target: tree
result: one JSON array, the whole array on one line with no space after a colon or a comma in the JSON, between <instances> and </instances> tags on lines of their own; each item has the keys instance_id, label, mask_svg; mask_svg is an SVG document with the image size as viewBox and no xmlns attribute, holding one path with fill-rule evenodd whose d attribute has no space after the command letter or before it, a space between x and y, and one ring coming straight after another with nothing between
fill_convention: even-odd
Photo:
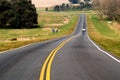
<instances>
[{"instance_id":1,"label":"tree","mask_svg":"<svg viewBox=\"0 0 120 80\"><path fill-rule=\"evenodd\" d=\"M85 6L86 5L82 2L80 2L80 7L82 10Z\"/></svg>"},{"instance_id":2,"label":"tree","mask_svg":"<svg viewBox=\"0 0 120 80\"><path fill-rule=\"evenodd\" d=\"M108 0L94 0L93 7L94 5L94 11L95 9L97 13L101 20L103 19L104 14L108 13L107 12Z\"/></svg>"},{"instance_id":3,"label":"tree","mask_svg":"<svg viewBox=\"0 0 120 80\"><path fill-rule=\"evenodd\" d=\"M8 1L4 0L0 0L0 13L5 12L3 11L9 10L11 5Z\"/></svg>"},{"instance_id":4,"label":"tree","mask_svg":"<svg viewBox=\"0 0 120 80\"><path fill-rule=\"evenodd\" d=\"M107 13L108 17L113 20L117 20L117 18L118 18L120 14L119 12L120 8L119 10L120 6L120 1L118 0L110 0L109 3Z\"/></svg>"},{"instance_id":5,"label":"tree","mask_svg":"<svg viewBox=\"0 0 120 80\"><path fill-rule=\"evenodd\" d=\"M85 2L84 8L85 7L87 9L92 9L92 3L89 2Z\"/></svg>"},{"instance_id":6,"label":"tree","mask_svg":"<svg viewBox=\"0 0 120 80\"><path fill-rule=\"evenodd\" d=\"M112 20L116 20L119 21L120 15L120 8L119 10L120 6L120 0L95 0L94 3L94 8L98 13L101 19L103 19L104 14L105 15L109 18L108 19Z\"/></svg>"},{"instance_id":7,"label":"tree","mask_svg":"<svg viewBox=\"0 0 120 80\"><path fill-rule=\"evenodd\" d=\"M70 5L68 4L66 4L67 11L69 8L70 10Z\"/></svg>"},{"instance_id":8,"label":"tree","mask_svg":"<svg viewBox=\"0 0 120 80\"><path fill-rule=\"evenodd\" d=\"M66 5L63 3L61 6L61 10L64 11L66 9Z\"/></svg>"},{"instance_id":9,"label":"tree","mask_svg":"<svg viewBox=\"0 0 120 80\"><path fill-rule=\"evenodd\" d=\"M37 20L38 15L37 14L36 10L35 5L32 4L30 0L11 0L7 1L9 0L5 1L7 0L3 0L1 1L0 2L0 25L4 26L8 26L9 24L9 28L33 28L37 26L34 26L38 23Z\"/></svg>"},{"instance_id":10,"label":"tree","mask_svg":"<svg viewBox=\"0 0 120 80\"><path fill-rule=\"evenodd\" d=\"M54 7L54 11L60 11L60 7L61 6L57 5Z\"/></svg>"},{"instance_id":11,"label":"tree","mask_svg":"<svg viewBox=\"0 0 120 80\"><path fill-rule=\"evenodd\" d=\"M48 7L44 9L46 10L44 11L48 11Z\"/></svg>"},{"instance_id":12,"label":"tree","mask_svg":"<svg viewBox=\"0 0 120 80\"><path fill-rule=\"evenodd\" d=\"M0 0L0 28L2 28L6 25L7 21L7 14L6 16L8 9L9 11L11 7L10 7L11 5L8 1L4 0Z\"/></svg>"},{"instance_id":13,"label":"tree","mask_svg":"<svg viewBox=\"0 0 120 80\"><path fill-rule=\"evenodd\" d=\"M68 4L64 4L64 3L61 5L57 5L54 7L54 11L66 11L70 9L70 5Z\"/></svg>"}]
</instances>

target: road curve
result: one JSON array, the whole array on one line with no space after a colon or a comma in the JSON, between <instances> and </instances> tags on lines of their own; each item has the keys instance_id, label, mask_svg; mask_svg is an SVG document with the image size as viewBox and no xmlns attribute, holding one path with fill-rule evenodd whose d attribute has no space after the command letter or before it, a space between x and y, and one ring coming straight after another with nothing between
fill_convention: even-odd
<instances>
[{"instance_id":1,"label":"road curve","mask_svg":"<svg viewBox=\"0 0 120 80\"><path fill-rule=\"evenodd\" d=\"M40 80L41 74L41 73L45 76L43 76L43 80L120 80L120 63L116 61L104 53L100 51L92 44L88 38L87 33L87 32L84 34L82 34L82 29L85 28L86 28L86 20L85 15L81 15L77 26L75 30L71 35L64 37L56 39L38 43L35 43L28 46L13 50L2 53L0 53L0 80ZM45 69L44 71L43 68L44 66L45 63ZM49 77L45 77L48 75L49 75ZM46 65L45 62L45 60L46 61ZM47 60L48 57L48 62ZM50 65L51 67L48 66ZM48 74L47 72L48 69ZM42 71L43 70L43 72L43 74Z\"/></svg>"}]
</instances>

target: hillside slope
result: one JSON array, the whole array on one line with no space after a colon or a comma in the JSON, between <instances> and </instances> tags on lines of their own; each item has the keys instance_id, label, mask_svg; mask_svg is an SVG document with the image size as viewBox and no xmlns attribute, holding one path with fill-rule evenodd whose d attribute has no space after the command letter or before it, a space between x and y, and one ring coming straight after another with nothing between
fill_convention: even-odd
<instances>
[{"instance_id":1,"label":"hillside slope","mask_svg":"<svg viewBox=\"0 0 120 80\"><path fill-rule=\"evenodd\" d=\"M32 3L35 4L36 7L49 7L59 4L65 3L69 3L69 1L67 0L32 0Z\"/></svg>"}]
</instances>

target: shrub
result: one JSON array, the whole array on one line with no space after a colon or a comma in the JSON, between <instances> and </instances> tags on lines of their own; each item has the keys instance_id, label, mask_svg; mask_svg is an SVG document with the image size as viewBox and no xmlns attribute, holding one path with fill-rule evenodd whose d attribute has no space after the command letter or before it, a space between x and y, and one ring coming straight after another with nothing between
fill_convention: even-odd
<instances>
[{"instance_id":1,"label":"shrub","mask_svg":"<svg viewBox=\"0 0 120 80\"><path fill-rule=\"evenodd\" d=\"M24 0L18 0L10 2L3 0L1 1L0 2L0 26L8 26L9 24L9 28L32 28L37 27L33 25L36 25L38 23L37 20L37 16L38 18L35 6L30 2L32 1Z\"/></svg>"}]
</instances>

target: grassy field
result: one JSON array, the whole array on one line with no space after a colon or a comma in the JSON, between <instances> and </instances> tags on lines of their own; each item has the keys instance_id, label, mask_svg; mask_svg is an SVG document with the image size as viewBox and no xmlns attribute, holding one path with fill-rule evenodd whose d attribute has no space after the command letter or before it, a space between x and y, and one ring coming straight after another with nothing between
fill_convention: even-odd
<instances>
[{"instance_id":1,"label":"grassy field","mask_svg":"<svg viewBox=\"0 0 120 80\"><path fill-rule=\"evenodd\" d=\"M0 29L0 51L3 51L15 48L26 45L31 43L38 42L51 39L64 36L69 34L72 33L77 23L78 17L80 13L79 11L74 11L76 12L71 11L67 12L50 12L42 11L38 9L37 11L38 13L38 23L40 26L40 28L30 29ZM57 33L52 33L52 28L58 28L60 31Z\"/></svg>"},{"instance_id":2,"label":"grassy field","mask_svg":"<svg viewBox=\"0 0 120 80\"><path fill-rule=\"evenodd\" d=\"M88 26L88 30L89 34L92 39L93 40L104 49L108 51L112 54L118 57L120 57L120 29L116 29L119 27L115 27L117 26L113 24L115 23L111 24L106 23L109 21L103 20L99 20L97 16L98 15L93 14L95 15L89 15L88 18L88 24L87 22Z\"/></svg>"}]
</instances>

